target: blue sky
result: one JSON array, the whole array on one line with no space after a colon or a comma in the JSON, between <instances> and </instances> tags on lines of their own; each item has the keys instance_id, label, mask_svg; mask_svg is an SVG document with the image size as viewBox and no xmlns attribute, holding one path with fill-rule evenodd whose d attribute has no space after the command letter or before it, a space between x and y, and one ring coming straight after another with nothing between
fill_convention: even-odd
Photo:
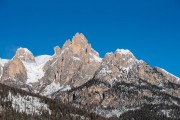
<instances>
[{"instance_id":1,"label":"blue sky","mask_svg":"<svg viewBox=\"0 0 180 120\"><path fill-rule=\"evenodd\" d=\"M180 77L180 24L180 0L27 0L0 0L0 58L11 58L14 54L16 49L21 46L29 48L36 56L42 54L53 54L53 47L56 45L62 46L65 41L70 38L77 32L82 32L86 36L93 47L96 50L100 53L102 58L106 52L114 51L118 48L124 48L132 51L138 59L142 59L152 66L159 66Z\"/></svg>"}]
</instances>

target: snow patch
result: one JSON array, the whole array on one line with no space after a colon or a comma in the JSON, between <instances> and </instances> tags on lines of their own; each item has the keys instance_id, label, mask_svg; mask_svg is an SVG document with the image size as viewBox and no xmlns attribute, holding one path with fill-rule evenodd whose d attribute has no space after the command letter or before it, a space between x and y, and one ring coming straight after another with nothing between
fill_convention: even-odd
<instances>
[{"instance_id":1,"label":"snow patch","mask_svg":"<svg viewBox=\"0 0 180 120\"><path fill-rule=\"evenodd\" d=\"M43 68L46 63L51 57L52 56L45 55L41 55L43 56L39 56L35 58L36 63L24 62L23 63L27 71L27 75L28 79L27 80L27 84L31 83L38 82L38 80L42 78L44 75L44 73Z\"/></svg>"},{"instance_id":2,"label":"snow patch","mask_svg":"<svg viewBox=\"0 0 180 120\"><path fill-rule=\"evenodd\" d=\"M95 52L96 56L99 56L99 53L92 48L91 49L93 52L94 54Z\"/></svg>"},{"instance_id":3,"label":"snow patch","mask_svg":"<svg viewBox=\"0 0 180 120\"><path fill-rule=\"evenodd\" d=\"M77 61L75 60L80 61L80 58L73 56L73 58L72 56L73 60Z\"/></svg>"},{"instance_id":4,"label":"snow patch","mask_svg":"<svg viewBox=\"0 0 180 120\"><path fill-rule=\"evenodd\" d=\"M20 48L17 49L17 51L22 50L26 53L28 53L32 54L32 53L29 49L20 47Z\"/></svg>"},{"instance_id":5,"label":"snow patch","mask_svg":"<svg viewBox=\"0 0 180 120\"><path fill-rule=\"evenodd\" d=\"M66 91L71 89L71 87L69 85L65 86L60 85L60 84L53 81L52 83L46 86L46 88L45 88L43 93L40 93L45 96L49 96L58 91Z\"/></svg>"},{"instance_id":6,"label":"snow patch","mask_svg":"<svg viewBox=\"0 0 180 120\"><path fill-rule=\"evenodd\" d=\"M0 57L0 64L3 66L9 62L9 60L7 59L1 59Z\"/></svg>"},{"instance_id":7,"label":"snow patch","mask_svg":"<svg viewBox=\"0 0 180 120\"><path fill-rule=\"evenodd\" d=\"M180 78L170 73L164 69L163 69L159 67L155 67L157 68L164 72L165 74L170 75L174 77L179 81L180 81Z\"/></svg>"},{"instance_id":8,"label":"snow patch","mask_svg":"<svg viewBox=\"0 0 180 120\"><path fill-rule=\"evenodd\" d=\"M118 117L122 114L128 111L132 110L132 111L140 109L140 107L129 108L123 107L121 109L117 109L107 110L99 109L97 108L95 112L96 113L100 115L105 116L107 118L114 117ZM104 107L106 107L105 105Z\"/></svg>"},{"instance_id":9,"label":"snow patch","mask_svg":"<svg viewBox=\"0 0 180 120\"><path fill-rule=\"evenodd\" d=\"M38 65L37 67L36 63L31 63L23 62L24 65L27 71L27 75L28 79L27 80L27 84L36 82L41 78L44 76L43 67L43 65Z\"/></svg>"},{"instance_id":10,"label":"snow patch","mask_svg":"<svg viewBox=\"0 0 180 120\"><path fill-rule=\"evenodd\" d=\"M94 54L90 53L90 55L95 59L90 59L92 60L99 61L97 62L102 62L102 58L99 57Z\"/></svg>"},{"instance_id":11,"label":"snow patch","mask_svg":"<svg viewBox=\"0 0 180 120\"><path fill-rule=\"evenodd\" d=\"M1 71L0 78L0 80L3 74L3 69L4 65L8 63L10 61L7 59L1 59L0 57L0 67Z\"/></svg>"},{"instance_id":12,"label":"snow patch","mask_svg":"<svg viewBox=\"0 0 180 120\"><path fill-rule=\"evenodd\" d=\"M113 55L113 52L107 52L109 53L105 53L108 55Z\"/></svg>"},{"instance_id":13,"label":"snow patch","mask_svg":"<svg viewBox=\"0 0 180 120\"><path fill-rule=\"evenodd\" d=\"M43 55L35 57L35 60L37 65L41 65L44 64L50 60L51 56L49 55Z\"/></svg>"},{"instance_id":14,"label":"snow patch","mask_svg":"<svg viewBox=\"0 0 180 120\"><path fill-rule=\"evenodd\" d=\"M162 113L169 118L171 118L172 114L172 112L171 114L172 110L161 110L160 112Z\"/></svg>"},{"instance_id":15,"label":"snow patch","mask_svg":"<svg viewBox=\"0 0 180 120\"><path fill-rule=\"evenodd\" d=\"M11 101L12 103L12 107L16 110L20 112L24 112L28 114L34 114L32 113L41 114L43 110L44 111L48 111L49 113L50 114L51 114L51 110L49 108L47 104L41 102L39 98L30 96L26 95L28 96L21 96L20 94L14 95L10 94L12 93L10 91L8 95L8 100L6 101Z\"/></svg>"},{"instance_id":16,"label":"snow patch","mask_svg":"<svg viewBox=\"0 0 180 120\"><path fill-rule=\"evenodd\" d=\"M108 68L102 68L98 74L98 76L102 76L100 77L106 76L112 73L112 71L107 69Z\"/></svg>"},{"instance_id":17,"label":"snow patch","mask_svg":"<svg viewBox=\"0 0 180 120\"><path fill-rule=\"evenodd\" d=\"M128 55L126 54L134 55L127 49L117 49L116 52L121 54L124 55Z\"/></svg>"},{"instance_id":18,"label":"snow patch","mask_svg":"<svg viewBox=\"0 0 180 120\"><path fill-rule=\"evenodd\" d=\"M126 71L128 74L129 72L132 67L131 66L129 67L123 67L122 70Z\"/></svg>"}]
</instances>

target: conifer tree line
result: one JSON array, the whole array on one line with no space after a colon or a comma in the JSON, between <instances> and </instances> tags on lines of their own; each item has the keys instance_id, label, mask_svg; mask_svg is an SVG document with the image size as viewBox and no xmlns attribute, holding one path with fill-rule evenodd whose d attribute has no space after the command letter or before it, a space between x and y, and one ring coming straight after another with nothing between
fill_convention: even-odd
<instances>
[{"instance_id":1,"label":"conifer tree line","mask_svg":"<svg viewBox=\"0 0 180 120\"><path fill-rule=\"evenodd\" d=\"M2 84L0 84L0 120L82 120L80 119L89 120L112 120L115 118L105 118L94 113L90 113L87 111L86 110L73 107L71 104L67 103L65 104L60 101L55 100L42 96L22 90L16 88L10 87L6 85ZM47 104L49 108L51 111L51 113L48 112L50 111L44 110L42 108L38 114L35 112L35 108L32 107L32 111L34 111L30 114L27 114L27 110L28 112L26 105L27 105L26 101L30 101L29 97L26 97L26 99L25 103L21 103L25 105L23 113L16 105L16 102L15 105L15 110L12 106L12 102L13 96L18 96L16 95L25 96L29 96L36 97L40 99L40 102ZM11 95L12 96L8 96L10 91Z\"/></svg>"},{"instance_id":2,"label":"conifer tree line","mask_svg":"<svg viewBox=\"0 0 180 120\"><path fill-rule=\"evenodd\" d=\"M5 85L4 84L0 84L0 120L179 120L180 118L180 117L173 117L174 116L179 116L180 114L180 107L173 105L164 105L166 104L152 105L150 104L141 106L141 108L136 110L130 110L124 113L118 118L116 117L106 118L91 112L91 106L87 107L82 107L80 106L79 108L72 106L72 104L68 102L66 103L62 103L61 101L52 99L36 94L32 93ZM48 109L51 111L45 110L42 108L38 108L38 112L35 110L37 109L34 105L31 109L31 113L27 114L28 110L29 111L27 102L33 103L32 97L37 98L41 101L38 102L48 105ZM18 95L22 97L20 101L20 102L24 107L24 111L21 111L15 100L14 107L12 103L12 102L14 98L13 97ZM171 110L170 114L172 117L167 117L167 115L158 114L158 113L162 108L164 109ZM23 96L27 100L23 101ZM10 95L8 94L11 93Z\"/></svg>"}]
</instances>

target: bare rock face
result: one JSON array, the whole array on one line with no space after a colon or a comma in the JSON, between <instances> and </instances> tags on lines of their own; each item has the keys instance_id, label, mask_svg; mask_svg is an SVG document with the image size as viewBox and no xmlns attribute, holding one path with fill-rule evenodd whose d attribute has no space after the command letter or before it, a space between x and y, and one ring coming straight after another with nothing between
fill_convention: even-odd
<instances>
[{"instance_id":1,"label":"bare rock face","mask_svg":"<svg viewBox=\"0 0 180 120\"><path fill-rule=\"evenodd\" d=\"M136 84L139 79L143 80L149 83L149 84L161 87L165 85L169 82L173 82L174 83L179 84L178 80L170 75L165 74L162 70L159 70L151 67L143 61L138 59L128 50L121 49L117 49L114 53L107 53L103 59L101 60L98 53L94 50L93 50L91 46L88 42L85 36L82 34L77 33L72 39L72 42L69 40L66 41L61 50L57 46L54 56L48 61L44 67L45 75L42 79L40 85L44 87L47 85L53 88L58 88L51 91L52 93L56 91L63 86L69 86L72 88L76 88L84 84L93 78L99 81L109 83L112 87L118 82L124 82L130 84ZM152 93L148 91L143 91L143 94L150 95L151 97ZM51 85L54 82L60 85L59 87ZM179 91L176 91L170 94L178 95ZM42 91L41 92L43 96L43 89L45 88L40 87ZM97 100L101 100L96 95ZM113 103L109 102L109 105ZM57 50L59 52L57 55ZM87 99L90 100L90 98ZM96 89L98 88L93 88Z\"/></svg>"},{"instance_id":2,"label":"bare rock face","mask_svg":"<svg viewBox=\"0 0 180 120\"><path fill-rule=\"evenodd\" d=\"M0 81L3 73L3 67L0 63Z\"/></svg>"},{"instance_id":3,"label":"bare rock face","mask_svg":"<svg viewBox=\"0 0 180 120\"><path fill-rule=\"evenodd\" d=\"M17 49L16 53L12 60L8 61L8 62L4 60L2 63L7 63L3 65L3 73L1 79L3 80L0 82L12 82L13 80L13 82L17 81L15 82L20 82L25 85L27 80L27 70L24 64L25 63L30 63L35 64L35 59L32 53L26 48L21 48Z\"/></svg>"},{"instance_id":4,"label":"bare rock face","mask_svg":"<svg viewBox=\"0 0 180 120\"><path fill-rule=\"evenodd\" d=\"M16 52L16 53L15 57L18 58L23 61L28 62L35 62L35 59L32 53L26 48L19 48Z\"/></svg>"},{"instance_id":5,"label":"bare rock face","mask_svg":"<svg viewBox=\"0 0 180 120\"><path fill-rule=\"evenodd\" d=\"M133 70L135 74L135 72L134 68L138 66L138 65L143 63L143 61L139 60L136 59L132 53L128 50L121 49L117 49L114 54L112 53L107 53L102 61L102 63L98 72L95 78L101 80L110 81L108 82L113 83L115 81L121 81L125 80L128 81L132 81L129 79L129 75L132 70Z\"/></svg>"},{"instance_id":6,"label":"bare rock face","mask_svg":"<svg viewBox=\"0 0 180 120\"><path fill-rule=\"evenodd\" d=\"M175 83L176 84L180 84L179 78L176 77L164 70L160 68L156 67L154 68L150 66L143 61L141 60L137 60L133 54L128 50L121 49L117 49L114 54L112 53L107 53L104 58L100 67L100 68L95 76L96 79L101 80L107 81L112 84L115 82L121 82L123 81L129 83L135 83L137 78L140 79L144 80L148 82L153 85L160 86L160 87L169 82Z\"/></svg>"},{"instance_id":7,"label":"bare rock face","mask_svg":"<svg viewBox=\"0 0 180 120\"><path fill-rule=\"evenodd\" d=\"M177 84L180 83L180 79L179 78L175 76L163 69L158 67L155 67L155 68L160 74L161 72L164 77L165 75L165 78L172 82Z\"/></svg>"},{"instance_id":8,"label":"bare rock face","mask_svg":"<svg viewBox=\"0 0 180 120\"><path fill-rule=\"evenodd\" d=\"M81 52L89 52L88 42L84 35L82 33L78 34L80 33L76 33L76 34L72 39L72 50L74 54L78 54L79 56L84 53Z\"/></svg>"},{"instance_id":9,"label":"bare rock face","mask_svg":"<svg viewBox=\"0 0 180 120\"><path fill-rule=\"evenodd\" d=\"M57 47L54 47L54 51L55 55L60 55L61 51L59 46L55 46Z\"/></svg>"},{"instance_id":10,"label":"bare rock face","mask_svg":"<svg viewBox=\"0 0 180 120\"><path fill-rule=\"evenodd\" d=\"M142 106L146 104L151 104L159 106L160 105L172 105L176 104L178 107L180 104L180 89L179 91L180 83L179 78L175 76L160 68L154 68L150 66L141 60L137 60L132 53L128 50L119 49L112 53L107 53L102 61L100 67L95 74L95 77L79 87L74 88L70 92L66 93L61 93L57 94L57 93L53 96L65 102L68 100L74 104L76 104L91 108L91 110L99 114L107 117L112 116L118 116L128 111L133 109L134 112L137 109L141 109ZM160 111L164 108L160 108L159 112Z\"/></svg>"},{"instance_id":11,"label":"bare rock face","mask_svg":"<svg viewBox=\"0 0 180 120\"><path fill-rule=\"evenodd\" d=\"M27 79L27 73L25 68L22 62L19 58L14 57L8 64L4 66L3 71L2 77L2 81L11 80L15 80L25 82Z\"/></svg>"},{"instance_id":12,"label":"bare rock face","mask_svg":"<svg viewBox=\"0 0 180 120\"><path fill-rule=\"evenodd\" d=\"M54 80L56 83L60 83L61 86L65 86L69 85L72 87L76 87L81 85L85 83L89 80L93 78L95 73L99 68L101 63L101 58L100 58L98 53L92 49L90 44L88 44L88 42L84 35L78 33L73 37L72 42L70 40L66 41L62 48L62 49L57 55L57 50L60 48L56 48L55 53L55 54L49 62L48 61L44 67L45 74L44 78L42 78L44 82L42 83L49 83L51 84Z\"/></svg>"},{"instance_id":13,"label":"bare rock face","mask_svg":"<svg viewBox=\"0 0 180 120\"><path fill-rule=\"evenodd\" d=\"M18 49L17 49L16 53L12 60L3 60L4 65L3 66L3 70L1 79L1 83L3 83L10 86L23 89L23 90L32 91L29 89L31 89L29 85L27 83L29 77L28 75L29 73L32 77L32 74L36 75L36 73L32 73L35 71L31 71L37 68L30 68L35 66L35 59L33 55L28 49L24 48L20 48ZM27 69L27 65L28 67L28 69L33 69L29 72ZM33 64L34 66L30 66L30 64Z\"/></svg>"}]
</instances>

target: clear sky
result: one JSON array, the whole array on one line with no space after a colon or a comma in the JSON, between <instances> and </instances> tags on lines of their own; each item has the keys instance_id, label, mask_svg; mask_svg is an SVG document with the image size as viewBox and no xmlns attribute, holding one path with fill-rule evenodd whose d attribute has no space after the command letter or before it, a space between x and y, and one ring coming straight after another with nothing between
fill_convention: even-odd
<instances>
[{"instance_id":1,"label":"clear sky","mask_svg":"<svg viewBox=\"0 0 180 120\"><path fill-rule=\"evenodd\" d=\"M114 51L118 48L130 49L138 59L142 59L152 66L159 66L180 77L180 0L0 0L0 58L12 58L15 52L18 47L26 47L32 51L35 56L42 54L53 54L53 47L56 45L62 46L65 41L70 38L77 32L82 32L87 38L92 45L93 48L99 52L102 58L106 52Z\"/></svg>"}]
</instances>

